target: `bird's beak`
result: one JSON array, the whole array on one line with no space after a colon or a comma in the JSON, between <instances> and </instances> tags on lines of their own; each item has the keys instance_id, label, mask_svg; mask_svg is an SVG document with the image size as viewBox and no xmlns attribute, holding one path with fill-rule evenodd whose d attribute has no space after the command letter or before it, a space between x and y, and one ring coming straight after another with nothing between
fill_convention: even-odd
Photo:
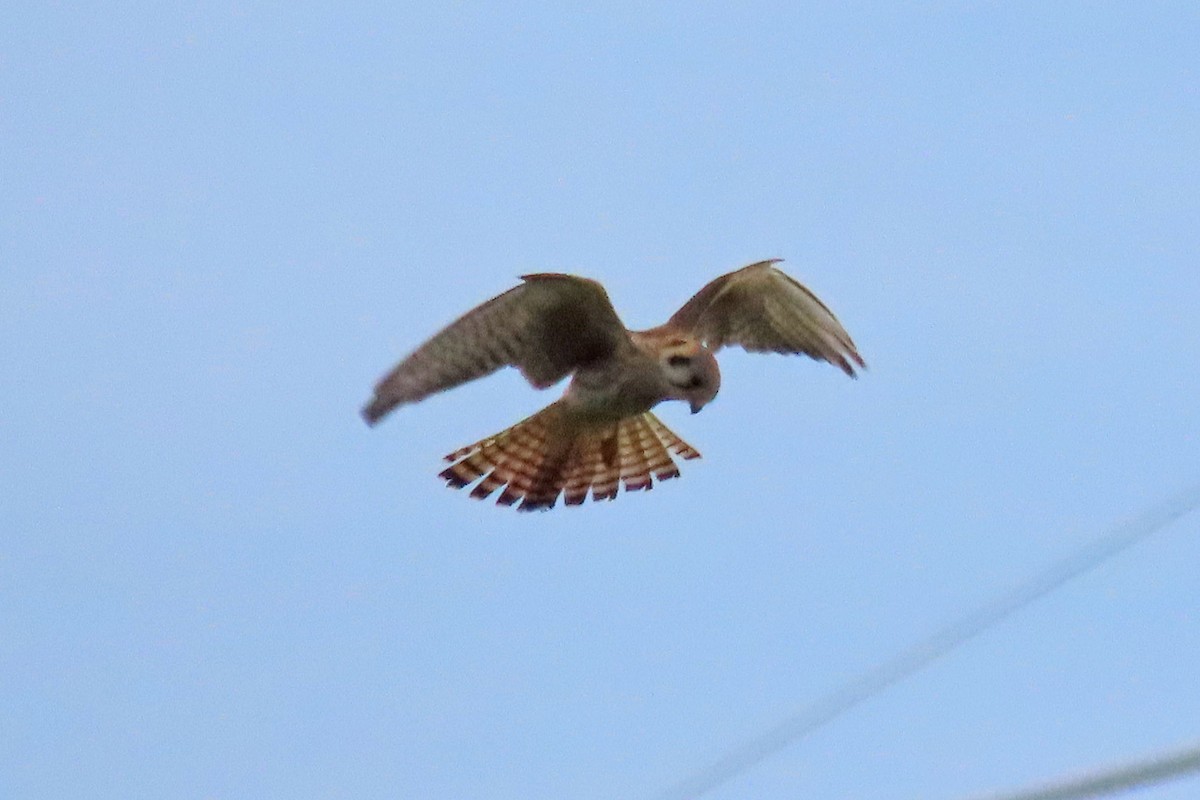
<instances>
[{"instance_id":1,"label":"bird's beak","mask_svg":"<svg viewBox=\"0 0 1200 800\"><path fill-rule=\"evenodd\" d=\"M704 407L705 403L700 401L694 401L694 400L690 402L690 408L693 415L698 413Z\"/></svg>"}]
</instances>

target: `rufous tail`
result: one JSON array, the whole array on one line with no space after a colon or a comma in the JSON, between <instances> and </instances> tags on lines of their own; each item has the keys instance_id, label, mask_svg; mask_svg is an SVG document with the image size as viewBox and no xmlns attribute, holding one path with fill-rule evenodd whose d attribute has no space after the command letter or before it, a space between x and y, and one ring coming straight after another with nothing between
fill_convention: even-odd
<instances>
[{"instance_id":1,"label":"rufous tail","mask_svg":"<svg viewBox=\"0 0 1200 800\"><path fill-rule=\"evenodd\" d=\"M559 401L504 431L445 456L452 464L439 474L450 486L461 489L479 480L469 494L480 500L501 489L496 503L511 506L520 501L519 510L526 511L551 509L561 494L566 505L582 504L590 493L593 500L614 500L622 483L627 491L650 490L655 479L661 481L680 476L672 453L684 459L700 458L700 453L678 437L649 412L615 421L596 423L567 408Z\"/></svg>"}]
</instances>

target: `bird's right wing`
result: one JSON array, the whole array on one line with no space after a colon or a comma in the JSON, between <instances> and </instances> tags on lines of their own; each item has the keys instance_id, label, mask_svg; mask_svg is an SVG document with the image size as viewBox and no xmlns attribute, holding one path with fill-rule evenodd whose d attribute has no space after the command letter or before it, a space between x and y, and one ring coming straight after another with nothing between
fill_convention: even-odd
<instances>
[{"instance_id":1,"label":"bird's right wing","mask_svg":"<svg viewBox=\"0 0 1200 800\"><path fill-rule=\"evenodd\" d=\"M830 310L806 287L774 266L779 260L773 259L753 264L713 280L705 286L671 317L668 325L694 335L713 351L725 346L738 345L751 352L772 352L801 354L836 365L851 377L855 377L855 364L861 369L865 364L851 338Z\"/></svg>"},{"instance_id":2,"label":"bird's right wing","mask_svg":"<svg viewBox=\"0 0 1200 800\"><path fill-rule=\"evenodd\" d=\"M629 344L628 335L601 284L588 279L560 274L534 274L522 276L523 283L473 309L430 339L400 363L376 385L373 399L362 409L364 419L372 425L396 407L419 400L489 374L505 366L515 366L534 387L547 388L579 368L611 358L618 349Z\"/></svg>"}]
</instances>

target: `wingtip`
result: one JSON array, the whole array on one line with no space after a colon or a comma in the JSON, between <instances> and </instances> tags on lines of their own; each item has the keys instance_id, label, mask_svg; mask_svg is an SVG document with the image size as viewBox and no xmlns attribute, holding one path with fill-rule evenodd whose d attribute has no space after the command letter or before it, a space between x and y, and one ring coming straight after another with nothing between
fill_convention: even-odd
<instances>
[{"instance_id":1,"label":"wingtip","mask_svg":"<svg viewBox=\"0 0 1200 800\"><path fill-rule=\"evenodd\" d=\"M374 427L387 412L390 409L382 408L378 399L376 398L366 405L360 410L360 415L366 424L370 427Z\"/></svg>"},{"instance_id":2,"label":"wingtip","mask_svg":"<svg viewBox=\"0 0 1200 800\"><path fill-rule=\"evenodd\" d=\"M864 372L868 370L868 366L864 359L859 354L856 350L850 350L850 356L857 365L859 369ZM858 376L855 372L851 377L857 378Z\"/></svg>"},{"instance_id":3,"label":"wingtip","mask_svg":"<svg viewBox=\"0 0 1200 800\"><path fill-rule=\"evenodd\" d=\"M859 377L856 371L856 365L859 370L867 371L867 364L858 352L854 344L847 339L842 344L840 352L836 354L836 358L826 359L840 368L845 374L855 380Z\"/></svg>"}]
</instances>

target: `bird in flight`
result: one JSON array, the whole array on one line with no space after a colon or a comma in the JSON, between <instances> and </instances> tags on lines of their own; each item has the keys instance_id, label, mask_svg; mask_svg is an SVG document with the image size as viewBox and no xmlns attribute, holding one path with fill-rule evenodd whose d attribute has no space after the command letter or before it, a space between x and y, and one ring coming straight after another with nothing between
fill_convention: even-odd
<instances>
[{"instance_id":1,"label":"bird in flight","mask_svg":"<svg viewBox=\"0 0 1200 800\"><path fill-rule=\"evenodd\" d=\"M667 400L681 400L696 414L716 396L721 380L714 353L733 344L748 351L800 354L835 365L851 377L865 365L848 333L824 304L807 288L777 268L777 259L752 264L709 282L664 324L641 332L626 330L600 283L574 275L544 273L521 276L523 283L473 309L419 347L379 381L361 415L372 426L396 408L514 365L535 388L546 389L569 375L573 377L561 399L508 429L445 456L450 464L439 476L455 489L473 485L471 497L483 499L500 490L497 503L525 511L551 509L561 494L566 505L616 497L622 483L627 491L650 489L655 482L680 476L673 456L693 460L701 455L659 421L650 409Z\"/></svg>"}]
</instances>

